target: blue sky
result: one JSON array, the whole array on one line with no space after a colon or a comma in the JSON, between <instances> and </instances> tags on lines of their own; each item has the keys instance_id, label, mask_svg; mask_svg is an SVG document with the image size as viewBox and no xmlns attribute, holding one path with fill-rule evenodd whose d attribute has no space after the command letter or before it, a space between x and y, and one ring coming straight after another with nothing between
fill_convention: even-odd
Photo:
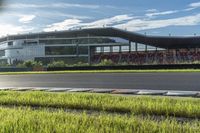
<instances>
[{"instance_id":1,"label":"blue sky","mask_svg":"<svg viewBox=\"0 0 200 133\"><path fill-rule=\"evenodd\" d=\"M189 35L200 35L200 1L196 0L126 0L58 0L8 0L3 4L0 16L0 37L9 34L14 34L32 32L43 32L65 30L83 28L108 27L114 27L127 30L144 34L145 32L149 35L169 35L169 32L172 36Z\"/></svg>"}]
</instances>

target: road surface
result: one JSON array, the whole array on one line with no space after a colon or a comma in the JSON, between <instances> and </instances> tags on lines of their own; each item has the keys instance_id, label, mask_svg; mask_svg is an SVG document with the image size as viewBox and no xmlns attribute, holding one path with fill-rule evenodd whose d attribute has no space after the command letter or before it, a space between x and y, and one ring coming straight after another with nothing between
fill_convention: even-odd
<instances>
[{"instance_id":1,"label":"road surface","mask_svg":"<svg viewBox=\"0 0 200 133\"><path fill-rule=\"evenodd\" d=\"M193 91L200 91L200 73L85 73L87 74L79 73L74 74L50 74L16 75L0 75L0 87L56 87L79 88L100 88L121 89L138 89L161 90L170 90Z\"/></svg>"}]
</instances>

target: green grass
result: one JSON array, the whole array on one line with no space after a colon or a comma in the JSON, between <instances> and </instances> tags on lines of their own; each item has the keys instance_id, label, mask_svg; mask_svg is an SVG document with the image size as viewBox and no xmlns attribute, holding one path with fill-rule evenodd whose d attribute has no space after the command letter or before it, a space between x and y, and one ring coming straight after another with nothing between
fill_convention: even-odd
<instances>
[{"instance_id":1,"label":"green grass","mask_svg":"<svg viewBox=\"0 0 200 133\"><path fill-rule=\"evenodd\" d=\"M193 121L189 122L179 123L175 120L166 119L162 121L156 121L149 118L139 118L133 115L131 116L110 115L106 114L93 115L89 115L85 113L81 113L77 114L67 113L61 110L56 112L49 112L45 110L36 110L34 111L30 109L17 109L19 108L14 109L0 108L0 132L3 133L134 133L140 133L138 132L144 133L148 132L149 133L176 133L174 132L181 133L198 133L200 130L200 123L197 121Z\"/></svg>"},{"instance_id":2,"label":"green grass","mask_svg":"<svg viewBox=\"0 0 200 133\"><path fill-rule=\"evenodd\" d=\"M0 75L12 75L29 74L58 74L75 73L161 73L159 72L163 73L167 73L172 72L170 73L177 72L200 72L200 69L167 69L161 70L157 69L159 70L75 70L59 71L43 71L35 72L31 71L27 72L0 72Z\"/></svg>"},{"instance_id":3,"label":"green grass","mask_svg":"<svg viewBox=\"0 0 200 133\"><path fill-rule=\"evenodd\" d=\"M123 96L104 94L76 93L60 93L38 92L27 92L5 91L0 91L0 133L134 133L175 133L198 133L200 130L200 122L198 118L200 118L200 99L188 98L179 98L159 97L137 96L125 97ZM174 116L188 117L193 118L188 121L179 122ZM75 109L75 111L68 112L64 109ZM162 117L154 118L151 116L162 115ZM77 109L81 109L81 111L76 111Z\"/></svg>"},{"instance_id":4,"label":"green grass","mask_svg":"<svg viewBox=\"0 0 200 133\"><path fill-rule=\"evenodd\" d=\"M172 116L183 117L196 118L200 118L200 99L190 98L180 98L160 97L138 96L128 97L111 95L107 94L100 94L78 93L59 93L37 92L24 92L0 91L0 105L13 106L13 105L18 106L46 107L77 109L87 110L104 111L111 112L126 113L138 115L157 115Z\"/></svg>"}]
</instances>

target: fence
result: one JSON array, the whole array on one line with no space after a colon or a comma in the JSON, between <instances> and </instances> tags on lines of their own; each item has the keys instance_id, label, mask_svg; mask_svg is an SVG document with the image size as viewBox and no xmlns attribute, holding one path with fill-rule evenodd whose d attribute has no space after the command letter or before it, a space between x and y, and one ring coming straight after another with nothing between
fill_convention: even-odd
<instances>
[{"instance_id":1,"label":"fence","mask_svg":"<svg viewBox=\"0 0 200 133\"><path fill-rule=\"evenodd\" d=\"M134 65L118 66L87 66L71 67L63 67L47 68L47 71L55 71L72 70L142 70L149 69L153 70L160 69L200 69L200 64L173 64L175 65L172 64L168 65Z\"/></svg>"}]
</instances>

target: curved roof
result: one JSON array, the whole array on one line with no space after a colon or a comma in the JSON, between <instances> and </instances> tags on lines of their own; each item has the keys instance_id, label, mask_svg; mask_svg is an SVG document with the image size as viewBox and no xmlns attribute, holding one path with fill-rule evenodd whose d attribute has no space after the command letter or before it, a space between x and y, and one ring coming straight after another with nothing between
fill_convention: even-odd
<instances>
[{"instance_id":1,"label":"curved roof","mask_svg":"<svg viewBox=\"0 0 200 133\"><path fill-rule=\"evenodd\" d=\"M133 42L135 42L149 45L162 48L174 49L175 48L193 48L200 47L200 38L199 36L189 37L181 37L161 36L148 36L136 33L118 29L116 28L93 28L89 29L71 30L66 31L50 32L37 33L20 35L14 35L2 38L0 38L0 43L1 41L10 40L21 39L28 38L28 39L40 37L41 38L49 36L60 36L64 37L81 36L91 35L96 36L103 36L114 37L118 37L129 40Z\"/></svg>"}]
</instances>

